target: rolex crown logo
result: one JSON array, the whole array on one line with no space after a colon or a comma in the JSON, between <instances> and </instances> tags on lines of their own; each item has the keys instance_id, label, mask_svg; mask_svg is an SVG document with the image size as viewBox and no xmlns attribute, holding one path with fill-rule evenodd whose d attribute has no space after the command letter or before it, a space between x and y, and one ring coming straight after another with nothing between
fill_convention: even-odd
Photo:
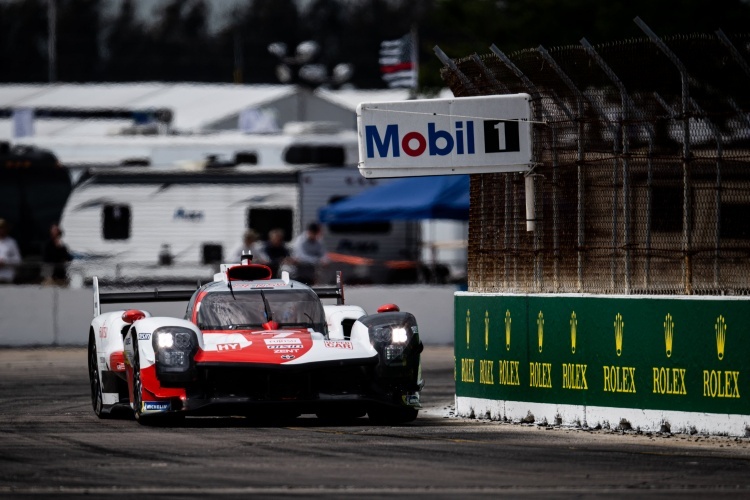
<instances>
[{"instance_id":1,"label":"rolex crown logo","mask_svg":"<svg viewBox=\"0 0 750 500\"><path fill-rule=\"evenodd\" d=\"M468 350L470 346L470 311L471 310L467 309L466 316L466 346Z\"/></svg>"},{"instance_id":2,"label":"rolex crown logo","mask_svg":"<svg viewBox=\"0 0 750 500\"><path fill-rule=\"evenodd\" d=\"M672 316L668 313L665 318L664 325L664 331L666 351L666 356L669 358L672 354L673 344L674 326L674 322Z\"/></svg>"},{"instance_id":3,"label":"rolex crown logo","mask_svg":"<svg viewBox=\"0 0 750 500\"><path fill-rule=\"evenodd\" d=\"M540 354L543 349L543 334L544 320L542 311L540 311L538 315L537 323L538 329L538 347Z\"/></svg>"},{"instance_id":4,"label":"rolex crown logo","mask_svg":"<svg viewBox=\"0 0 750 500\"><path fill-rule=\"evenodd\" d=\"M512 320L510 311L506 309L505 320L505 340L506 350L510 351L511 335L511 324Z\"/></svg>"},{"instance_id":5,"label":"rolex crown logo","mask_svg":"<svg viewBox=\"0 0 750 500\"><path fill-rule=\"evenodd\" d=\"M717 351L717 355L719 360L723 360L725 349L726 335L727 327L724 316L720 315L717 319L715 325L716 339Z\"/></svg>"},{"instance_id":6,"label":"rolex crown logo","mask_svg":"<svg viewBox=\"0 0 750 500\"><path fill-rule=\"evenodd\" d=\"M488 350L489 344L489 324L490 322L489 317L489 313L486 309L485 314L485 318L484 320L485 328L484 332L485 336L485 350Z\"/></svg>"},{"instance_id":7,"label":"rolex crown logo","mask_svg":"<svg viewBox=\"0 0 750 500\"><path fill-rule=\"evenodd\" d=\"M570 323L571 329L570 336L571 334L571 351L574 355L576 351L577 322L576 312L575 314L574 310L571 315Z\"/></svg>"},{"instance_id":8,"label":"rolex crown logo","mask_svg":"<svg viewBox=\"0 0 750 500\"><path fill-rule=\"evenodd\" d=\"M624 322L620 313L618 313L615 318L614 325L615 336L616 346L616 353L618 357L622 354L623 333L624 329Z\"/></svg>"}]
</instances>

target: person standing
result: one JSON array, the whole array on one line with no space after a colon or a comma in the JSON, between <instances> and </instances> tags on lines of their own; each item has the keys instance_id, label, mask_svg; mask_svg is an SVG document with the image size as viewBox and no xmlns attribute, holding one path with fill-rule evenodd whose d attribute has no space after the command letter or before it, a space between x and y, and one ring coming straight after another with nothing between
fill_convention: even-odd
<instances>
[{"instance_id":1,"label":"person standing","mask_svg":"<svg viewBox=\"0 0 750 500\"><path fill-rule=\"evenodd\" d=\"M45 265L44 278L44 284L53 284L63 286L67 286L68 282L67 273L67 264L73 259L67 247L62 240L63 232L57 224L53 224L50 228L50 238L44 245L42 257Z\"/></svg>"},{"instance_id":2,"label":"person standing","mask_svg":"<svg viewBox=\"0 0 750 500\"><path fill-rule=\"evenodd\" d=\"M308 225L306 231L298 236L294 241L292 245L292 258L296 268L295 279L309 285L315 284L316 280L317 267L327 264L326 250L322 242L322 229L319 224L313 222Z\"/></svg>"},{"instance_id":3,"label":"person standing","mask_svg":"<svg viewBox=\"0 0 750 500\"><path fill-rule=\"evenodd\" d=\"M290 253L284 242L284 231L281 229L274 229L269 232L269 238L264 248L265 257L267 257L267 265L271 268L273 277L278 277L279 268L284 260L290 257Z\"/></svg>"},{"instance_id":4,"label":"person standing","mask_svg":"<svg viewBox=\"0 0 750 500\"><path fill-rule=\"evenodd\" d=\"M258 240L258 234L252 229L247 229L243 235L243 243L236 249L232 255L234 260L231 262L241 262L242 252L251 251L253 256L253 263L265 263L267 259L263 251L263 247Z\"/></svg>"},{"instance_id":5,"label":"person standing","mask_svg":"<svg viewBox=\"0 0 750 500\"><path fill-rule=\"evenodd\" d=\"M12 283L15 277L17 268L21 263L21 255L16 242L13 238L9 236L9 225L4 219L0 219L0 283Z\"/></svg>"}]
</instances>

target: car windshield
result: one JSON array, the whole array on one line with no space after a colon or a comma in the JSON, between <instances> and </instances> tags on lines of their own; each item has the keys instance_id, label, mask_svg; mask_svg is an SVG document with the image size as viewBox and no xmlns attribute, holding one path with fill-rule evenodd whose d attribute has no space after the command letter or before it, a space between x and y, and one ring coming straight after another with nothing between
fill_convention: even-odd
<instances>
[{"instance_id":1,"label":"car windshield","mask_svg":"<svg viewBox=\"0 0 750 500\"><path fill-rule=\"evenodd\" d=\"M280 290L266 289L268 290L235 290L233 294L229 292L211 292L201 301L198 313L198 326L202 329L222 329L261 328L264 323L270 320L276 321L280 327L310 328L323 333L326 325L324 313L320 300L313 291L304 289L292 290L288 289Z\"/></svg>"}]
</instances>

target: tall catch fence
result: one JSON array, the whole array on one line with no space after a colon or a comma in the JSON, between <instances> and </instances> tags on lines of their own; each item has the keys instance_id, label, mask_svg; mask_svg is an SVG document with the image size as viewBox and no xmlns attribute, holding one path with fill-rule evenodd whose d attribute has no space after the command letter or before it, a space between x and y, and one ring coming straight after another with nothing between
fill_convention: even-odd
<instances>
[{"instance_id":1,"label":"tall catch fence","mask_svg":"<svg viewBox=\"0 0 750 500\"><path fill-rule=\"evenodd\" d=\"M448 61L442 76L457 97L514 93L530 93L533 119L533 170L529 173L472 175L468 267L470 292L573 292L619 294L750 294L750 64L750 35L728 36L721 32L660 39L637 19L645 38L591 46L584 38L578 46L524 50L507 56L493 45L491 54ZM534 211L533 230L527 231L526 193L532 193Z\"/></svg>"}]
</instances>

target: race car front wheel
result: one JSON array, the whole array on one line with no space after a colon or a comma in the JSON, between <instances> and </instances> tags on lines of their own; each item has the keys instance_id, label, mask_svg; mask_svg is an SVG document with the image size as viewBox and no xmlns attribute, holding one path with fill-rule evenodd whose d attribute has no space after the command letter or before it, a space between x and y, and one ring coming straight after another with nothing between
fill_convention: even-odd
<instances>
[{"instance_id":1,"label":"race car front wheel","mask_svg":"<svg viewBox=\"0 0 750 500\"><path fill-rule=\"evenodd\" d=\"M149 426L170 425L175 425L180 423L184 419L184 415L166 414L149 415L143 413L143 389L141 377L138 346L136 344L134 348L133 365L133 407L135 419L141 424Z\"/></svg>"},{"instance_id":2,"label":"race car front wheel","mask_svg":"<svg viewBox=\"0 0 750 500\"><path fill-rule=\"evenodd\" d=\"M133 402L135 419L141 424L148 424L149 418L144 415L142 411L143 409L142 386L140 368L138 347L137 344L134 348L133 363Z\"/></svg>"},{"instance_id":3,"label":"race car front wheel","mask_svg":"<svg viewBox=\"0 0 750 500\"><path fill-rule=\"evenodd\" d=\"M90 331L88 349L88 364L90 383L91 397L92 407L96 415L100 418L106 418L110 415L104 411L103 402L102 389L98 365L98 357L95 338L93 331Z\"/></svg>"}]
</instances>

